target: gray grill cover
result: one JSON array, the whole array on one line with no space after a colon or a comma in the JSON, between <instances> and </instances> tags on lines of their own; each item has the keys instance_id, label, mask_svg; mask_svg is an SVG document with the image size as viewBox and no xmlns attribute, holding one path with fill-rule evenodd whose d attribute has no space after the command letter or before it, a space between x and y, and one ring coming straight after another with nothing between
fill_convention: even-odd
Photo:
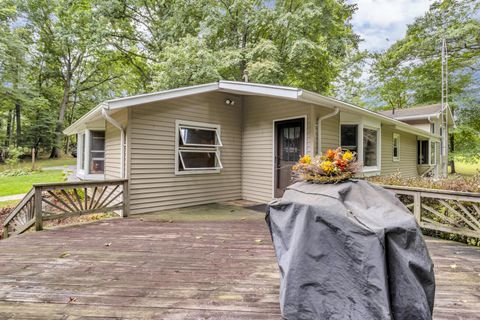
<instances>
[{"instance_id":1,"label":"gray grill cover","mask_svg":"<svg viewBox=\"0 0 480 320\"><path fill-rule=\"evenodd\" d=\"M288 319L432 319L435 287L433 265L419 227L407 208L387 190L364 181L349 181L344 183L323 185L300 182L289 187L282 198L269 204L266 218L272 237L281 274L280 300L282 315Z\"/></svg>"}]
</instances>

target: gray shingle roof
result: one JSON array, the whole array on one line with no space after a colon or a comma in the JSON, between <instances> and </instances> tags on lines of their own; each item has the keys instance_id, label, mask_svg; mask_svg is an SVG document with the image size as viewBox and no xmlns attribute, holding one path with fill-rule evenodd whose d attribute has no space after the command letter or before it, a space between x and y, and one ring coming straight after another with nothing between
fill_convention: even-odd
<instances>
[{"instance_id":1,"label":"gray shingle roof","mask_svg":"<svg viewBox=\"0 0 480 320\"><path fill-rule=\"evenodd\" d=\"M395 113L393 115L391 110L387 110L377 111L381 114L395 119L400 118L412 116L420 116L425 115L426 118L428 115L437 114L441 112L442 104L433 104L431 105L426 105L422 106L412 107L401 109L395 109Z\"/></svg>"}]
</instances>

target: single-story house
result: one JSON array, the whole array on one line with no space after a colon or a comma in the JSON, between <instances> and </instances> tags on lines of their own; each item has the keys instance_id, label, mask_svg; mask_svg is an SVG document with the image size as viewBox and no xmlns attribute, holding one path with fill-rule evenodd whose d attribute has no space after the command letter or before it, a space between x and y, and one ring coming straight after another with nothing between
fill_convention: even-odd
<instances>
[{"instance_id":1,"label":"single-story house","mask_svg":"<svg viewBox=\"0 0 480 320\"><path fill-rule=\"evenodd\" d=\"M129 208L131 214L238 199L265 202L282 195L283 191L291 182L291 166L304 154L314 154L339 147L355 151L363 165L360 175L387 175L399 171L406 176L418 176L424 170L421 166L435 167L439 160L418 162L419 154L424 157L424 151L417 153L418 141L429 141L425 146L432 154L431 159L439 159L439 148L434 146L442 141L439 134L369 110L298 88L229 81L211 83L105 101L87 113L63 132L68 135L77 135L77 177L84 180L124 178L129 179Z\"/></svg>"},{"instance_id":2,"label":"single-story house","mask_svg":"<svg viewBox=\"0 0 480 320\"><path fill-rule=\"evenodd\" d=\"M380 111L379 113L392 118L406 123L434 134L440 136L440 145L432 140L424 139L417 140L417 162L419 174L424 174L433 171L434 175L447 174L448 158L448 139L449 129L455 126L454 116L447 104L445 108L440 104L426 105L399 109L395 109Z\"/></svg>"}]
</instances>

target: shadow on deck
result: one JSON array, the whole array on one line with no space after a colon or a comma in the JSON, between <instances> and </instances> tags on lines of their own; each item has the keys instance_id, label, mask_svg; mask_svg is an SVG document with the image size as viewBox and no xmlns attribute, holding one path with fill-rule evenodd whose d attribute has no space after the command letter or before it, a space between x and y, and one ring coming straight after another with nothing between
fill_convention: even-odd
<instances>
[{"instance_id":1,"label":"shadow on deck","mask_svg":"<svg viewBox=\"0 0 480 320\"><path fill-rule=\"evenodd\" d=\"M262 213L236 206L217 204L121 219L109 220L34 233L28 233L0 241L0 319L83 319L96 318L157 319L281 319L278 302L279 276L269 234ZM480 309L480 249L457 243L429 238L427 242L434 261L437 285L435 319L477 319Z\"/></svg>"}]
</instances>

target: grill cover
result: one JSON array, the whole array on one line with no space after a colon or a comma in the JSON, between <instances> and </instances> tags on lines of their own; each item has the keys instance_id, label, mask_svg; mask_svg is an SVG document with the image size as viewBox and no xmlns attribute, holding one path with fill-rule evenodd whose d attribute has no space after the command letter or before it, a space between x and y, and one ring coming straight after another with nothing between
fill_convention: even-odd
<instances>
[{"instance_id":1,"label":"grill cover","mask_svg":"<svg viewBox=\"0 0 480 320\"><path fill-rule=\"evenodd\" d=\"M268 207L266 219L271 233L281 275L280 300L282 315L287 319L424 319L432 319L435 288L433 265L419 227L407 208L389 191L363 180L353 180L338 184L315 184L300 182L288 187L282 199L271 202Z\"/></svg>"}]
</instances>

